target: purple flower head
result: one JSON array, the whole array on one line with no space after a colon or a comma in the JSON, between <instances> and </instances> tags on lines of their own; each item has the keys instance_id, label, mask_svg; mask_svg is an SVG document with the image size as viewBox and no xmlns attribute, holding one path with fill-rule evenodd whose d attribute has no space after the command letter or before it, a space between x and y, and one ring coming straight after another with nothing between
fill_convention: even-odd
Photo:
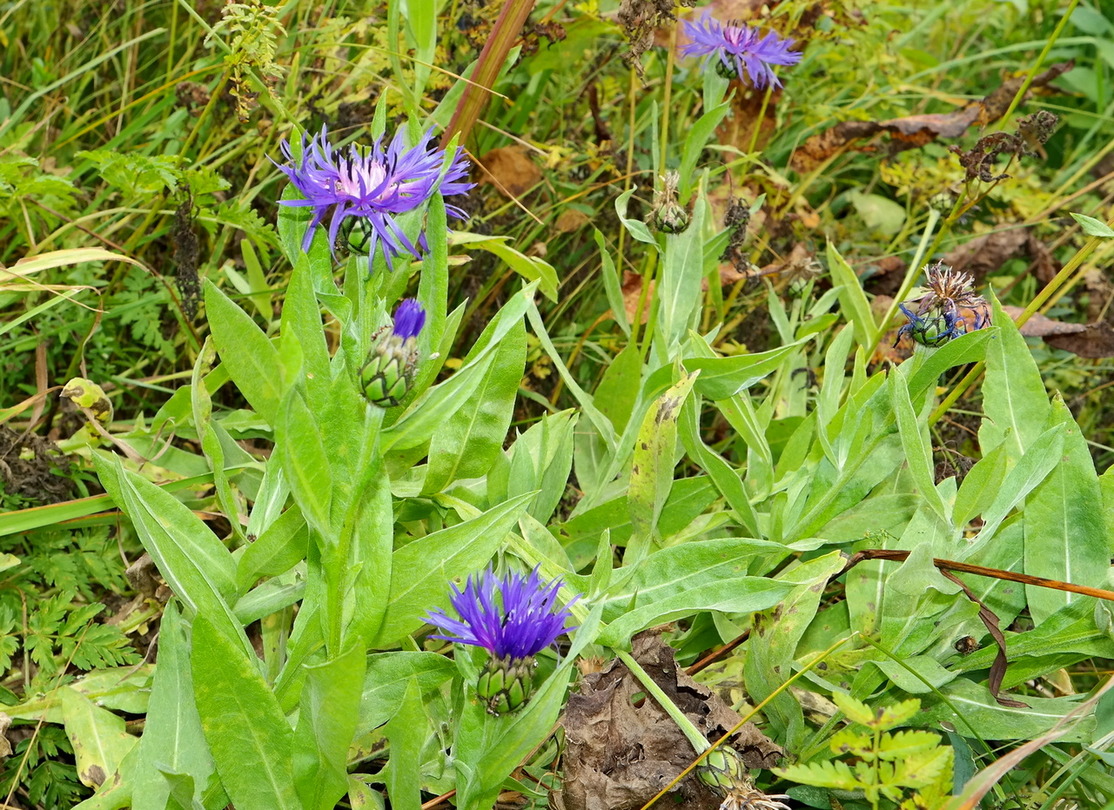
<instances>
[{"instance_id":1,"label":"purple flower head","mask_svg":"<svg viewBox=\"0 0 1114 810\"><path fill-rule=\"evenodd\" d=\"M795 40L781 38L773 31L762 36L759 30L734 21L724 25L706 13L700 20L684 21L684 33L692 40L680 49L683 56L708 56L717 61L716 70L728 78L738 78L746 74L756 89L761 89L769 85L777 88L781 84L771 66L776 65L788 66L799 62L802 54L789 51Z\"/></svg>"},{"instance_id":2,"label":"purple flower head","mask_svg":"<svg viewBox=\"0 0 1114 810\"><path fill-rule=\"evenodd\" d=\"M481 577L469 577L463 593L452 584L453 595L450 600L461 620L452 619L440 610L434 610L424 618L444 633L430 637L486 648L495 658L526 659L549 646L561 635L574 627L565 627L565 622L571 615L568 609L579 596L560 609L555 609L555 601L561 584L559 580L548 583L542 581L536 567L528 577L511 572L498 580L489 567Z\"/></svg>"},{"instance_id":3,"label":"purple flower head","mask_svg":"<svg viewBox=\"0 0 1114 810\"><path fill-rule=\"evenodd\" d=\"M426 315L425 311L415 299L407 298L400 302L396 309L393 320L392 335L404 341L418 336L424 326Z\"/></svg>"},{"instance_id":4,"label":"purple flower head","mask_svg":"<svg viewBox=\"0 0 1114 810\"><path fill-rule=\"evenodd\" d=\"M324 125L321 132L307 141L302 135L300 159L295 159L289 143L285 140L279 145L289 165L278 165L305 199L279 201L283 205L313 208L313 216L306 230L302 247L308 251L316 228L328 219L329 244L335 248L339 235L358 225L367 238L369 265L377 247L381 248L388 267L393 268L393 259L405 253L417 258L426 247L424 229L413 242L404 232L395 217L422 207L438 189L445 197L467 193L474 185L464 180L469 166L458 147L445 174L441 177L446 152L430 144L432 130L425 133L414 147L405 146L401 129L384 150L380 139L368 150L353 145L334 150ZM467 215L456 206L446 205L447 214L458 219L466 219Z\"/></svg>"}]
</instances>

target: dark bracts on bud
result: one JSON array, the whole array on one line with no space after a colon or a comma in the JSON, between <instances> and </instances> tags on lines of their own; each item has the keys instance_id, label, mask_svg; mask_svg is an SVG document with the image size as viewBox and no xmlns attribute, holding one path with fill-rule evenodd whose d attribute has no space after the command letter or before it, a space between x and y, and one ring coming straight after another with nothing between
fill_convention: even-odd
<instances>
[{"instance_id":1,"label":"dark bracts on bud","mask_svg":"<svg viewBox=\"0 0 1114 810\"><path fill-rule=\"evenodd\" d=\"M537 661L532 657L517 659L508 655L501 657L490 657L481 673L476 686L477 695L485 702L488 712L496 716L511 713L525 704L533 691L533 674Z\"/></svg>"},{"instance_id":2,"label":"dark bracts on bud","mask_svg":"<svg viewBox=\"0 0 1114 810\"><path fill-rule=\"evenodd\" d=\"M378 343L365 366L360 371L360 386L365 396L371 404L384 408L398 406L408 390L412 381L418 358L417 346L414 339L402 339L395 335L388 335Z\"/></svg>"},{"instance_id":3,"label":"dark bracts on bud","mask_svg":"<svg viewBox=\"0 0 1114 810\"><path fill-rule=\"evenodd\" d=\"M966 273L958 272L938 261L926 268L928 292L919 299L907 303L917 306L915 311L900 303L899 308L909 321L898 331L898 340L905 336L920 344L931 347L937 347L954 338L990 325L990 309L986 300L974 293L972 277Z\"/></svg>"}]
</instances>

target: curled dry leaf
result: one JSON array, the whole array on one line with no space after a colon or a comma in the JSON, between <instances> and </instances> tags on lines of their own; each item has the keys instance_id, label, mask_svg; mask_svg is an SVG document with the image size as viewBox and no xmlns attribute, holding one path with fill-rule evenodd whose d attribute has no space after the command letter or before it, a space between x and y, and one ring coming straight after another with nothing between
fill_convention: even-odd
<instances>
[{"instance_id":1,"label":"curled dry leaf","mask_svg":"<svg viewBox=\"0 0 1114 810\"><path fill-rule=\"evenodd\" d=\"M683 733L653 699L638 700L636 696L644 691L639 682L621 662L616 661L602 671L585 676L580 692L571 696L563 720L567 746L564 757L565 779L556 803L565 810L632 810L643 806L696 759L694 751ZM695 681L676 666L672 650L651 630L634 637L631 653L658 685L712 742L728 732L741 718L711 690ZM749 767L772 767L784 752L749 722L730 741ZM690 775L682 780L666 805L683 810L715 810L721 801Z\"/></svg>"},{"instance_id":2,"label":"curled dry leaf","mask_svg":"<svg viewBox=\"0 0 1114 810\"><path fill-rule=\"evenodd\" d=\"M1046 246L1027 229L1011 229L991 233L978 237L950 251L942 260L956 270L971 274L976 286L983 284L987 276L999 270L1008 260L1019 257L1028 258L1034 265L1035 275L1040 282L1048 283L1061 267Z\"/></svg>"},{"instance_id":3,"label":"curled dry leaf","mask_svg":"<svg viewBox=\"0 0 1114 810\"><path fill-rule=\"evenodd\" d=\"M1083 358L1094 359L1110 357L1114 356L1114 328L1104 321L1087 324L1066 323L1035 313L1019 330L1023 335L1042 338L1049 346L1071 352ZM1023 308L1012 306L1004 306L1003 310L1015 319L1021 314Z\"/></svg>"},{"instance_id":4,"label":"curled dry leaf","mask_svg":"<svg viewBox=\"0 0 1114 810\"><path fill-rule=\"evenodd\" d=\"M954 138L963 135L969 127L986 125L999 119L1006 112L1025 79L1022 74L1008 79L984 98L972 102L952 112L915 115L883 121L846 121L810 137L796 151L790 161L791 168L802 173L813 170L823 162L859 141L884 133L890 136L889 147L893 152L922 146L941 137ZM1073 67L1073 62L1056 63L1033 79L1030 90L1043 87ZM860 151L877 151L878 147L870 143L852 147Z\"/></svg>"}]
</instances>

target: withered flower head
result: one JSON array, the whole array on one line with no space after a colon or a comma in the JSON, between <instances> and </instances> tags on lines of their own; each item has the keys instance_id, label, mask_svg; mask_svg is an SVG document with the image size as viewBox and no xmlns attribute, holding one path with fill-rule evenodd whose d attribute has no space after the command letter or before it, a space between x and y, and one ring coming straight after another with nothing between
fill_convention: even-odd
<instances>
[{"instance_id":1,"label":"withered flower head","mask_svg":"<svg viewBox=\"0 0 1114 810\"><path fill-rule=\"evenodd\" d=\"M898 339L907 335L922 345L935 347L964 334L991 325L990 309L986 300L973 291L973 277L969 273L959 272L939 261L926 267L927 280L926 285L928 292L919 299L900 304L899 308L909 321L898 331ZM905 304L916 305L915 311Z\"/></svg>"}]
</instances>

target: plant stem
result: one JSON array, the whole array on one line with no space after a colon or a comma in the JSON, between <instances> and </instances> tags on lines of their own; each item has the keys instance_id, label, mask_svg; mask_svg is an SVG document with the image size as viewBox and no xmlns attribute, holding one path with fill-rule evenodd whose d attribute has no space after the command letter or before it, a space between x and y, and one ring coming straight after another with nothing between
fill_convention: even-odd
<instances>
[{"instance_id":1,"label":"plant stem","mask_svg":"<svg viewBox=\"0 0 1114 810\"><path fill-rule=\"evenodd\" d=\"M651 695L674 721L692 745L697 754L702 754L712 746L699 730L665 693L633 657L630 653L622 651L616 651L616 655L639 681L649 695Z\"/></svg>"},{"instance_id":2,"label":"plant stem","mask_svg":"<svg viewBox=\"0 0 1114 810\"><path fill-rule=\"evenodd\" d=\"M488 96L513 45L534 6L534 0L507 0L481 53L469 84L465 88L462 98L442 138L441 146L445 149L454 135L459 134L461 144L465 142L487 102Z\"/></svg>"}]
</instances>

